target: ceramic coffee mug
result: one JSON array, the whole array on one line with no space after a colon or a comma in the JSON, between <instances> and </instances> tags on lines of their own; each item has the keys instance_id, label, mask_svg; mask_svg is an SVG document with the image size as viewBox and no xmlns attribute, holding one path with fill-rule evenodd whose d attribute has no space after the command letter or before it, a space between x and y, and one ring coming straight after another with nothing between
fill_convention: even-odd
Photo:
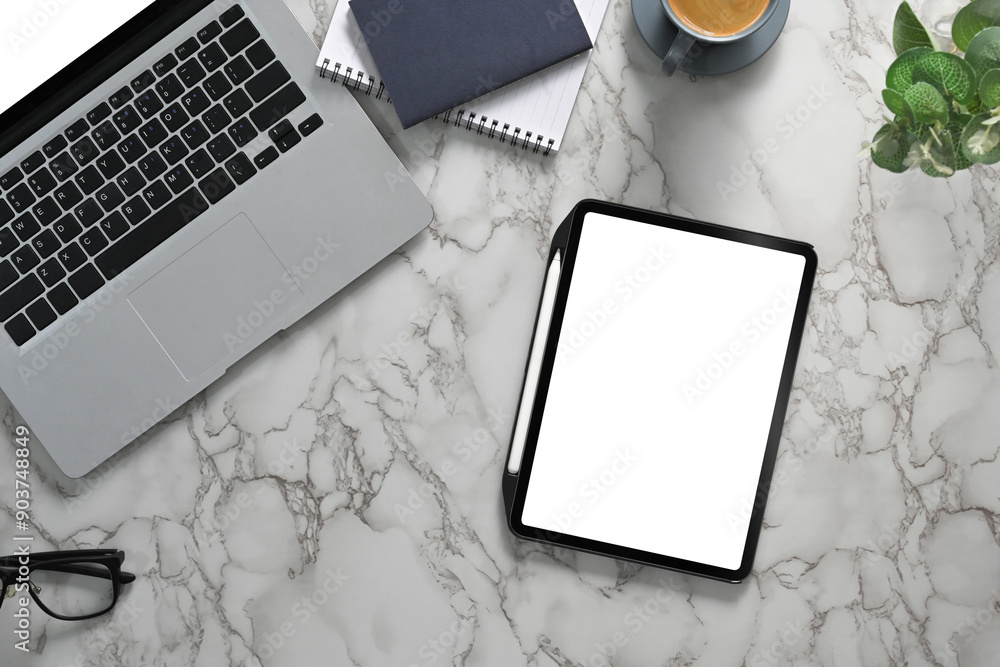
<instances>
[{"instance_id":1,"label":"ceramic coffee mug","mask_svg":"<svg viewBox=\"0 0 1000 667\"><path fill-rule=\"evenodd\" d=\"M774 12L779 0L659 0L669 19L678 29L678 33L661 64L661 71L668 76L672 75L687 56L696 42L712 44L732 44L747 37L764 25Z\"/></svg>"}]
</instances>

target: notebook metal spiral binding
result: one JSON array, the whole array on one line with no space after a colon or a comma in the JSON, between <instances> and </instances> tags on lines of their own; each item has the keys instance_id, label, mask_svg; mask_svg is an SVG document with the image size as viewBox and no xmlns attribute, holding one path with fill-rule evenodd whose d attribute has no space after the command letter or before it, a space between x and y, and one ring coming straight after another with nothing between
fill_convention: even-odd
<instances>
[{"instance_id":1,"label":"notebook metal spiral binding","mask_svg":"<svg viewBox=\"0 0 1000 667\"><path fill-rule=\"evenodd\" d=\"M476 113L470 113L466 116L464 126L467 131L475 131L477 135L486 134L489 139L512 145L526 151L530 149L533 154L540 153L544 156L549 156L556 141L550 137L547 141L543 135L536 135L528 130L521 136L522 131L521 127L515 127L511 132L509 122L500 126L501 121L495 119L491 121L485 116L479 116L478 123ZM321 78L329 78L332 83L341 83L345 87L369 96L374 92L376 99L382 99L386 92L384 82L378 81L378 87L376 92L374 76L366 76L362 71L353 72L351 66L342 71L342 64L337 62L330 68L331 63L330 59L324 59L319 74ZM463 128L463 117L467 112L460 108L452 119L453 110L446 111L442 119L443 123ZM387 95L384 100L391 103L391 99Z\"/></svg>"}]
</instances>

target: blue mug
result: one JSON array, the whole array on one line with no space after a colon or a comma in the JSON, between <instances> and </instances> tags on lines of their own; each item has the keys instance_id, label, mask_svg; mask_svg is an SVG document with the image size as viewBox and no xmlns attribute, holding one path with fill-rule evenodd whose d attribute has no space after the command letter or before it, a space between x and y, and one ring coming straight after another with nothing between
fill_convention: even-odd
<instances>
[{"instance_id":1,"label":"blue mug","mask_svg":"<svg viewBox=\"0 0 1000 667\"><path fill-rule=\"evenodd\" d=\"M767 5L752 23L730 34L716 34L700 29L680 17L669 0L659 0L670 21L679 29L676 36L661 64L661 71L670 77L688 56L696 42L711 44L731 44L746 38L764 25L774 12L778 4L778 0L768 0ZM725 5L727 0L679 0L683 2L699 2L705 4Z\"/></svg>"}]
</instances>

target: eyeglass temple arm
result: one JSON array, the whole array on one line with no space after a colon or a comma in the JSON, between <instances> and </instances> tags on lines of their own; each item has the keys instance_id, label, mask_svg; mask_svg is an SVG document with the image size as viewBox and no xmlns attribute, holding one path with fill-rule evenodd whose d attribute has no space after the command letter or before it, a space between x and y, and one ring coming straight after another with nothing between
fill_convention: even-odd
<instances>
[{"instance_id":1,"label":"eyeglass temple arm","mask_svg":"<svg viewBox=\"0 0 1000 667\"><path fill-rule=\"evenodd\" d=\"M39 567L35 569L42 569L96 577L110 579L110 571L106 570L99 570L70 563L65 564L44 564L44 567ZM120 571L120 583L131 583L135 581L136 576L128 572Z\"/></svg>"}]
</instances>

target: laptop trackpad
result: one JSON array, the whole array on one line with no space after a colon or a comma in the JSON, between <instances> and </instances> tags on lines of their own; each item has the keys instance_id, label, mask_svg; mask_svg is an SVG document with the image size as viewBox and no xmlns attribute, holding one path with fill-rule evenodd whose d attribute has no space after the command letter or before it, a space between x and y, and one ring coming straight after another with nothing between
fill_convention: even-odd
<instances>
[{"instance_id":1,"label":"laptop trackpad","mask_svg":"<svg viewBox=\"0 0 1000 667\"><path fill-rule=\"evenodd\" d=\"M185 378L192 380L221 360L231 356L234 361L261 341L261 335L287 323L283 316L303 295L288 277L282 265L245 214L240 214L129 294L129 302Z\"/></svg>"}]
</instances>

